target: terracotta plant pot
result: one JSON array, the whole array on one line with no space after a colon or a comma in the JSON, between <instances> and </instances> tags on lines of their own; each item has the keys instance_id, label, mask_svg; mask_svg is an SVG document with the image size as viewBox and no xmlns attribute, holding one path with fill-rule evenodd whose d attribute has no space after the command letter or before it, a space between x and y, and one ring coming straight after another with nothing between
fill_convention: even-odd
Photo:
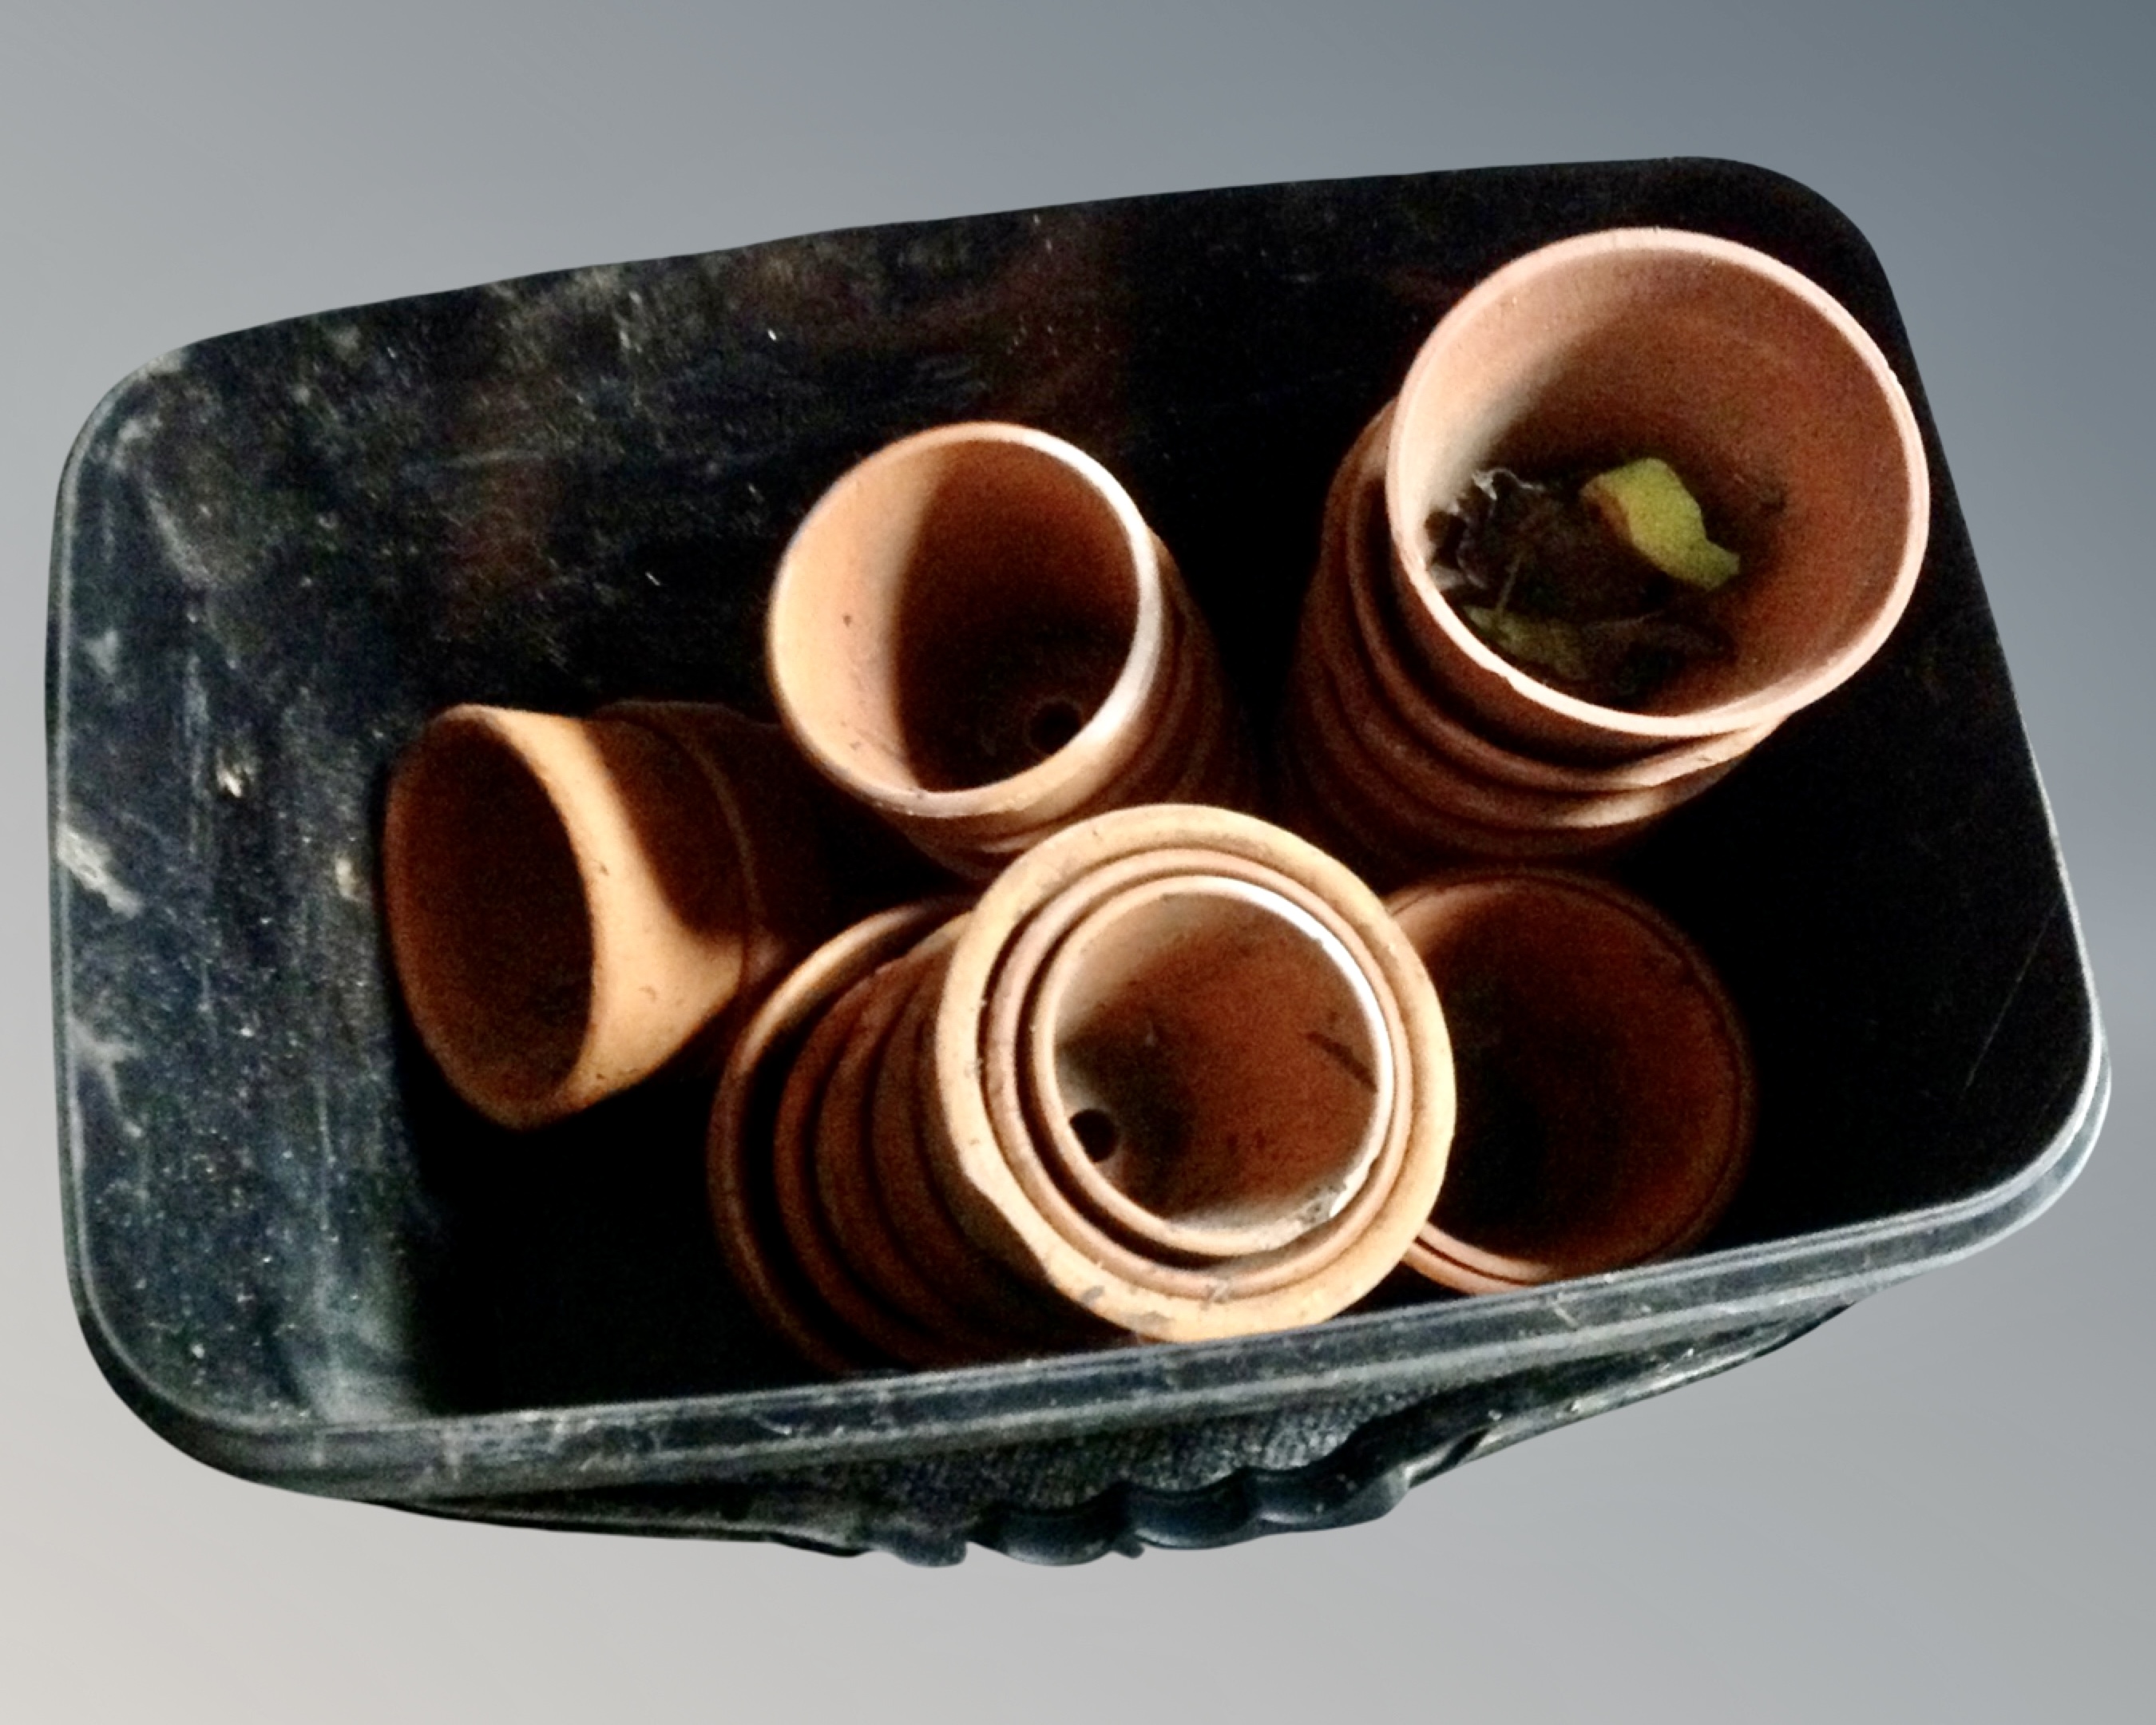
<instances>
[{"instance_id":1,"label":"terracotta plant pot","mask_svg":"<svg viewBox=\"0 0 2156 1725\"><path fill-rule=\"evenodd\" d=\"M973 1241L956 1219L936 1183L926 1140L921 1091L923 1055L947 967L949 947L927 952L900 1022L885 1049L872 1109L871 1150L876 1183L899 1248L917 1271L963 1310L974 1327L1010 1338L1021 1352L1108 1345L1121 1336L1052 1291L1018 1276Z\"/></svg>"},{"instance_id":2,"label":"terracotta plant pot","mask_svg":"<svg viewBox=\"0 0 2156 1725\"><path fill-rule=\"evenodd\" d=\"M1460 1123L1450 1178L1404 1261L1452 1289L1487 1292L1620 1269L1681 1252L1707 1233L1734 1193L1746 1165L1755 1112L1753 1070L1743 1028L1724 990L1699 950L1661 914L1607 881L1552 871L1491 870L1442 875L1394 896L1388 904L1447 1005L1460 1083Z\"/></svg>"},{"instance_id":3,"label":"terracotta plant pot","mask_svg":"<svg viewBox=\"0 0 2156 1725\"><path fill-rule=\"evenodd\" d=\"M1050 1112L1050 1087L1039 1073L1053 1041L1034 1029L1044 978L1072 932L1110 901L1141 886L1208 880L1231 882L1286 901L1321 930L1320 963L1341 952L1365 982L1381 967L1354 924L1321 893L1260 859L1209 847L1156 845L1102 863L1062 885L1025 919L1000 956L983 1020L980 1079L983 1099L1014 1178L1050 1226L1087 1257L1137 1286L1189 1299L1245 1298L1307 1280L1332 1262L1365 1230L1391 1192L1407 1147L1413 1113L1399 1104L1398 1076L1413 1063L1405 1022L1389 989L1371 990L1383 1023L1383 1054L1371 1056L1367 1091L1350 1096L1343 1117L1369 1122L1389 1108L1390 1119L1372 1161L1346 1158L1337 1184L1295 1229L1278 1229L1270 1246L1232 1241L1215 1229L1193 1230L1142 1204L1102 1174L1069 1122L1070 1109ZM1251 1183L1255 1193L1268 1192L1270 1170L1260 1166Z\"/></svg>"},{"instance_id":4,"label":"terracotta plant pot","mask_svg":"<svg viewBox=\"0 0 2156 1725\"><path fill-rule=\"evenodd\" d=\"M1584 762L1539 755L1486 733L1471 710L1462 710L1438 682L1418 670L1417 653L1400 618L1389 526L1384 508L1383 475L1393 410L1389 403L1371 424L1336 477L1341 514L1337 537L1340 576L1336 592L1346 599L1352 631L1321 615L1316 621L1339 634L1335 669L1366 668L1386 707L1432 751L1463 771L1496 784L1568 798L1595 798L1626 792L1667 791L1681 801L1699 778L1733 763L1765 739L1781 721L1778 716L1739 730L1690 738L1614 760Z\"/></svg>"},{"instance_id":5,"label":"terracotta plant pot","mask_svg":"<svg viewBox=\"0 0 2156 1725\"><path fill-rule=\"evenodd\" d=\"M1664 814L1715 784L1774 725L1674 746L1630 761L1590 766L1542 759L1483 735L1413 667L1414 649L1397 620L1381 486L1389 406L1367 429L1336 475L1328 498L1319 565L1306 598L1282 725L1281 752L1291 759L1299 796L1288 823L1337 850L1371 878L1386 885L1415 877L1444 860L1564 860L1603 854L1630 840Z\"/></svg>"},{"instance_id":6,"label":"terracotta plant pot","mask_svg":"<svg viewBox=\"0 0 2156 1725\"><path fill-rule=\"evenodd\" d=\"M812 763L835 784L869 804L937 860L979 879L1068 821L1176 788L1201 797L1238 794L1245 753L1204 627L1168 557L1112 475L1081 450L1036 429L987 423L945 426L890 444L843 475L808 513L783 557L770 598L767 644L769 679L784 723ZM1203 783L1181 783L1182 768L1202 761Z\"/></svg>"},{"instance_id":7,"label":"terracotta plant pot","mask_svg":"<svg viewBox=\"0 0 2156 1725\"><path fill-rule=\"evenodd\" d=\"M812 1362L836 1371L880 1362L930 1367L1127 1339L1196 1340L1315 1322L1353 1304L1394 1270L1429 1214L1443 1176L1455 1104L1445 1024L1426 970L1382 903L1339 863L1291 835L1246 816L1194 805L1148 805L1081 822L1027 853L969 912L946 920L936 906L873 918L814 954L749 1020L721 1081L710 1137L714 1214L730 1263L757 1307Z\"/></svg>"},{"instance_id":8,"label":"terracotta plant pot","mask_svg":"<svg viewBox=\"0 0 2156 1725\"><path fill-rule=\"evenodd\" d=\"M1774 722L1837 687L1879 649L1904 609L1921 564L1929 521L1928 476L1918 429L1905 394L1876 346L1845 309L1812 281L1762 253L1707 235L1659 228L1592 233L1527 254L1480 283L1442 319L1409 367L1389 430L1384 485L1396 592L1406 632L1431 676L1496 732L1553 758L1617 759ZM1717 599L1717 619L1735 645L1730 659L1692 663L1637 712L1600 706L1557 691L1500 657L1466 626L1430 579L1432 513L1455 505L1476 470L1500 464L1525 474L1609 466L1646 454L1661 455L1682 475L1743 571Z\"/></svg>"},{"instance_id":9,"label":"terracotta plant pot","mask_svg":"<svg viewBox=\"0 0 2156 1725\"><path fill-rule=\"evenodd\" d=\"M826 1372L841 1373L884 1363L877 1350L833 1310L790 1250L778 1188L779 1114L794 1061L833 1003L880 966L907 952L929 932L964 910L960 901L936 900L901 906L867 917L824 943L784 978L751 1016L732 1045L715 1098L708 1142L709 1189L717 1239L734 1279L763 1320L802 1357ZM798 1221L804 1199L796 1194L793 1203Z\"/></svg>"},{"instance_id":10,"label":"terracotta plant pot","mask_svg":"<svg viewBox=\"0 0 2156 1725\"><path fill-rule=\"evenodd\" d=\"M1339 1213L1367 1178L1394 1118L1392 1042L1371 983L1344 946L1285 896L1243 880L1197 873L1132 886L1089 912L1061 942L1032 1000L1023 1068L1035 1120L1064 1177L1134 1235L1194 1256L1225 1259L1282 1247Z\"/></svg>"},{"instance_id":11,"label":"terracotta plant pot","mask_svg":"<svg viewBox=\"0 0 2156 1725\"><path fill-rule=\"evenodd\" d=\"M389 788L382 853L387 917L394 964L419 1035L459 1095L508 1127L532 1127L573 1112L658 1070L727 1008L806 947L826 914L819 852L788 791L789 768L764 751L776 734L717 710L673 706L629 709L587 720L465 705L438 716L399 762Z\"/></svg>"},{"instance_id":12,"label":"terracotta plant pot","mask_svg":"<svg viewBox=\"0 0 2156 1725\"><path fill-rule=\"evenodd\" d=\"M1445 1024L1426 973L1370 891L1332 857L1274 826L1220 809L1171 805L1121 810L1069 828L1013 864L977 905L952 952L922 1075L931 1168L967 1235L1026 1280L1057 1290L1098 1317L1152 1339L1186 1341L1317 1322L1359 1299L1394 1268L1435 1201L1451 1129L1452 1086ZM1020 1109L992 1103L983 1077L991 1067L1020 1068L1018 1047L987 1047L998 974L1033 922L1098 872L1163 850L1202 859L1180 885L1121 886L1074 922L1057 951L1079 940L1062 972L1044 957L1049 1076L1035 1085L1035 1103L1080 1114L1097 1106L1139 1167L1151 1149L1188 1148L1193 1124L1245 1134L1251 1154L1191 1158L1208 1168L1212 1190L1159 1201L1147 1180L1118 1188L1168 1229L1286 1240L1271 1250L1183 1265L1116 1240L1059 1194ZM1252 869L1266 870L1328 905L1372 961L1358 983L1341 968L1347 947L1286 894L1242 891ZM1299 1241L1339 1230L1352 1214L1355 1227L1300 1271L1242 1281L1240 1268L1291 1263ZM1358 1047L1374 1063L1389 1044L1396 1055L1390 1106L1379 1122L1368 1099L1380 1088L1374 1070L1354 1076ZM1206 973L1276 970L1266 988L1223 986ZM1088 1070L1082 1046L1093 1030L1116 1045L1116 1058ZM1016 1041L1028 1046L1039 999L1020 1014ZM1237 1040L1254 1037L1267 1060L1234 1058ZM1219 1083L1220 1063L1234 1064L1242 1095ZM1337 1040L1349 1058L1318 1048L1317 1039ZM1300 1038L1312 1058L1283 1053Z\"/></svg>"},{"instance_id":13,"label":"terracotta plant pot","mask_svg":"<svg viewBox=\"0 0 2156 1725\"><path fill-rule=\"evenodd\" d=\"M743 1029L716 1098L709 1145L712 1209L722 1249L737 1282L769 1325L811 1364L836 1373L877 1366L945 1367L1127 1338L998 1267L943 1210L920 1152L894 1157L890 1135L917 1120L918 997L932 999L965 915L947 899L879 914L828 943L778 987Z\"/></svg>"}]
</instances>

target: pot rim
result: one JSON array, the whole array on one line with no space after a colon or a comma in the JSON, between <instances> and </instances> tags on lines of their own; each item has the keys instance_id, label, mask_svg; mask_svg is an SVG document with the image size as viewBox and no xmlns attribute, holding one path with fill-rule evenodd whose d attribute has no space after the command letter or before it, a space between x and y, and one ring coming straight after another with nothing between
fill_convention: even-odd
<instances>
[{"instance_id":1,"label":"pot rim","mask_svg":"<svg viewBox=\"0 0 2156 1725\"><path fill-rule=\"evenodd\" d=\"M880 812L907 823L1023 821L1032 806L1084 778L1109 783L1141 737L1131 737L1135 721L1154 700L1170 643L1166 588L1173 567L1127 490L1096 458L1055 434L1009 421L968 420L933 427L887 443L846 470L822 494L796 529L779 561L767 602L766 677L786 730L819 773ZM860 771L842 749L832 748L808 722L783 669L813 637L812 625L795 623L794 591L803 579L800 552L819 523L845 501L847 493L877 470L939 449L971 443L1014 445L1052 459L1076 475L1106 506L1118 523L1135 592L1131 639L1116 678L1098 706L1062 747L1016 774L978 785L942 790L896 784Z\"/></svg>"}]
</instances>

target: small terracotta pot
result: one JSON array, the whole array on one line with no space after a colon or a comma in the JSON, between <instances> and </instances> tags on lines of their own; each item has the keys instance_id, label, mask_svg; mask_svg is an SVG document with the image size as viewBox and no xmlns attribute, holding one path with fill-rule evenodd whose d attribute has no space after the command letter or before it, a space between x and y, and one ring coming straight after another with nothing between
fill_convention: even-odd
<instances>
[{"instance_id":1,"label":"small terracotta pot","mask_svg":"<svg viewBox=\"0 0 2156 1725\"><path fill-rule=\"evenodd\" d=\"M1394 1120L1394 1070L1386 1022L1369 980L1331 932L1281 893L1225 875L1194 873L1129 886L1089 911L1062 942L1034 993L1021 1060L1034 1117L1065 1179L1138 1238L1199 1257L1228 1259L1281 1248L1337 1215L1363 1185Z\"/></svg>"},{"instance_id":2,"label":"small terracotta pot","mask_svg":"<svg viewBox=\"0 0 2156 1725\"><path fill-rule=\"evenodd\" d=\"M1322 615L1317 623L1354 644L1353 663L1369 673L1387 707L1430 747L1460 769L1497 783L1564 796L1595 797L1625 792L1661 790L1672 792L1743 757L1780 723L1779 716L1741 729L1693 737L1619 759L1589 762L1550 757L1513 747L1476 728L1472 713L1459 710L1438 682L1415 671L1415 649L1401 619L1383 487L1393 408L1389 403L1367 429L1336 478L1339 526L1327 539L1340 557L1334 602L1346 601L1341 625ZM1343 670L1350 661L1345 651L1336 663Z\"/></svg>"},{"instance_id":3,"label":"small terracotta pot","mask_svg":"<svg viewBox=\"0 0 2156 1725\"><path fill-rule=\"evenodd\" d=\"M784 723L819 772L877 810L937 860L983 877L1001 864L996 850L1128 799L1130 773L1161 733L1187 737L1218 721L1227 700L1173 564L1124 490L1097 461L1060 439L1024 427L982 423L942 427L890 444L843 475L808 513L783 557L771 594L767 640L769 679ZM1179 676L1196 678L1173 722Z\"/></svg>"},{"instance_id":4,"label":"small terracotta pot","mask_svg":"<svg viewBox=\"0 0 2156 1725\"><path fill-rule=\"evenodd\" d=\"M1705 1235L1732 1197L1747 1163L1755 1109L1752 1063L1737 1013L1702 953L1661 914L1607 881L1552 871L1486 870L1446 874L1395 895L1388 903L1447 1005L1461 1096L1452 1173L1405 1262L1450 1288L1487 1292L1615 1270L1680 1252Z\"/></svg>"},{"instance_id":5,"label":"small terracotta pot","mask_svg":"<svg viewBox=\"0 0 2156 1725\"><path fill-rule=\"evenodd\" d=\"M952 952L923 1070L930 1164L965 1232L1029 1278L1059 1290L1099 1317L1157 1340L1191 1340L1289 1327L1331 1316L1368 1291L1395 1266L1435 1197L1451 1128L1452 1095L1445 1024L1426 973L1369 890L1331 857L1275 827L1228 811L1172 805L1126 809L1081 823L1034 849L1008 869L977 906ZM1391 995L1409 1059L1395 1076L1395 1112L1405 1117L1403 1150L1359 1231L1312 1274L1260 1291L1241 1292L1217 1269L1197 1276L1203 1291L1179 1294L1124 1275L1077 1245L1042 1213L1013 1168L983 1090L984 1021L999 964L1028 918L1097 869L1158 848L1206 850L1276 870L1332 904L1374 957L1372 989Z\"/></svg>"},{"instance_id":6,"label":"small terracotta pot","mask_svg":"<svg viewBox=\"0 0 2156 1725\"><path fill-rule=\"evenodd\" d=\"M1017 1351L994 1309L984 1317L948 1295L941 1281L917 1269L898 1233L871 1149L875 1103L892 1039L921 980L933 973L957 936L957 925L947 922L910 952L881 968L854 991L866 995L844 1034L844 1047L824 1080L813 1158L818 1209L831 1244L867 1291L938 1344L933 1353L938 1363L996 1358ZM808 1065L805 1051L797 1076Z\"/></svg>"},{"instance_id":7,"label":"small terracotta pot","mask_svg":"<svg viewBox=\"0 0 2156 1725\"><path fill-rule=\"evenodd\" d=\"M1445 859L1563 860L1603 855L1630 841L1663 814L1712 787L1771 726L1695 742L1630 762L1596 768L1541 761L1489 741L1455 715L1400 661L1390 621L1379 463L1389 408L1373 422L1337 473L1327 505L1319 566L1306 598L1283 719L1280 752L1293 759L1302 798L1287 824L1333 848L1381 885L1411 879ZM1313 805L1330 812L1312 822Z\"/></svg>"},{"instance_id":8,"label":"small terracotta pot","mask_svg":"<svg viewBox=\"0 0 2156 1725\"><path fill-rule=\"evenodd\" d=\"M1386 988L1372 990L1383 1019L1391 1082L1389 1123L1375 1155L1329 1219L1320 1215L1270 1249L1224 1255L1218 1235L1177 1229L1168 1219L1146 1211L1100 1176L1062 1114L1047 1111L1041 1083L1028 1083L1022 1068L1042 978L1073 929L1108 901L1141 886L1222 878L1286 901L1319 927L1366 981L1382 972L1353 922L1310 886L1257 860L1213 848L1163 845L1111 860L1068 880L1021 922L1000 957L983 1021L979 1081L988 1114L1011 1174L1049 1225L1085 1255L1134 1285L1178 1296L1215 1301L1269 1292L1309 1279L1329 1264L1370 1225L1399 1175L1412 1120L1397 1086L1414 1058L1398 1002ZM1381 1070L1373 1060L1371 1091L1353 1112L1365 1117L1378 1112Z\"/></svg>"},{"instance_id":9,"label":"small terracotta pot","mask_svg":"<svg viewBox=\"0 0 2156 1725\"><path fill-rule=\"evenodd\" d=\"M1904 393L1876 346L1845 309L1810 280L1758 251L1703 234L1642 228L1591 234L1535 250L1485 279L1445 316L1409 369L1389 435L1384 492L1401 614L1424 665L1488 724L1537 752L1612 760L1784 718L1839 685L1879 649L1905 608L1922 562L1929 516L1928 475L1917 426ZM1651 453L1681 472L1744 571L1718 599L1718 617L1736 645L1730 660L1691 665L1639 712L1608 708L1558 691L1502 659L1471 631L1430 580L1432 512L1455 505L1477 470L1500 464L1523 472L1604 466Z\"/></svg>"},{"instance_id":10,"label":"small terracotta pot","mask_svg":"<svg viewBox=\"0 0 2156 1725\"><path fill-rule=\"evenodd\" d=\"M1106 1346L1129 1340L1127 1333L1094 1320L1082 1307L1014 1273L968 1237L941 1196L923 1135L921 1099L922 1053L940 995L950 947L939 942L939 949L928 952L895 1033L886 1045L872 1108L871 1148L876 1181L891 1219L896 1242L915 1267L965 1312L976 1325L1011 1339L1014 1351Z\"/></svg>"},{"instance_id":11,"label":"small terracotta pot","mask_svg":"<svg viewBox=\"0 0 2156 1725\"><path fill-rule=\"evenodd\" d=\"M794 1057L829 1006L858 981L964 909L963 901L946 899L903 906L866 918L827 942L785 977L753 1013L732 1045L715 1098L708 1142L709 1189L717 1239L735 1281L765 1322L803 1358L826 1372L844 1373L880 1363L875 1352L831 1312L788 1250L775 1189L775 1153L778 1108Z\"/></svg>"},{"instance_id":12,"label":"small terracotta pot","mask_svg":"<svg viewBox=\"0 0 2156 1725\"><path fill-rule=\"evenodd\" d=\"M829 788L808 768L779 725L756 721L716 704L652 701L613 702L594 716L600 720L621 719L665 734L695 759L722 815L740 880L743 929L742 971L732 1002L716 1025L722 1034L709 1037L709 1069L714 1076L732 1032L779 977L839 928L842 860L834 857L831 827L865 826L848 819Z\"/></svg>"},{"instance_id":13,"label":"small terracotta pot","mask_svg":"<svg viewBox=\"0 0 2156 1725\"><path fill-rule=\"evenodd\" d=\"M737 998L805 947L824 906L814 836L791 817L782 774L737 773L744 743L730 714L691 708L641 709L586 720L466 705L438 716L399 762L389 787L383 850L388 935L397 970L420 1036L459 1094L501 1124L528 1128L567 1116L656 1071Z\"/></svg>"}]
</instances>

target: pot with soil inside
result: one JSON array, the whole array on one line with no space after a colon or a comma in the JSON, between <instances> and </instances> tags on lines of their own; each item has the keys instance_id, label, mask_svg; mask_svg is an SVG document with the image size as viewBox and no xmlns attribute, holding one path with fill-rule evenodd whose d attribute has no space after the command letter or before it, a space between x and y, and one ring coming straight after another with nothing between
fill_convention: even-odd
<instances>
[{"instance_id":1,"label":"pot with soil inside","mask_svg":"<svg viewBox=\"0 0 2156 1725\"><path fill-rule=\"evenodd\" d=\"M1905 608L1922 561L1930 514L1928 471L1917 424L1903 391L1874 341L1835 300L1798 272L1747 246L1676 229L1619 229L1564 240L1517 259L1478 285L1442 319L1409 367L1391 423L1383 482L1395 593L1404 634L1429 674L1495 734L1548 758L1607 762L1772 723L1825 695L1855 673L1881 645Z\"/></svg>"},{"instance_id":2,"label":"pot with soil inside","mask_svg":"<svg viewBox=\"0 0 2156 1725\"><path fill-rule=\"evenodd\" d=\"M1445 860L1552 860L1588 856L1625 844L1669 810L1710 788L1774 724L1684 742L1626 760L1589 764L1543 759L1478 731L1478 718L1424 671L1399 618L1383 492L1384 455L1393 412L1389 406L1372 422L1337 470L1328 495L1319 563L1306 601L1280 741L1300 803L1291 820L1383 885L1412 880Z\"/></svg>"}]
</instances>

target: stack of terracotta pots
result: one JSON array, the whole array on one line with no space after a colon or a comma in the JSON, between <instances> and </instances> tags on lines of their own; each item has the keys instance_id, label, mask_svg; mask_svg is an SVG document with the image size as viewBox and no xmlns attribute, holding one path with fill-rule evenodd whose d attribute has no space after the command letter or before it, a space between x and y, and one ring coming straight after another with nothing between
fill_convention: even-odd
<instances>
[{"instance_id":1,"label":"stack of terracotta pots","mask_svg":"<svg viewBox=\"0 0 2156 1725\"><path fill-rule=\"evenodd\" d=\"M1255 799L1254 768L1205 628L1169 556L1122 486L1096 460L1063 440L1027 427L983 423L942 427L886 446L843 475L811 510L783 556L769 601L767 669L780 716L805 756L830 782L877 812L927 855L962 875L983 880L1060 827L1115 807L1166 801L1246 806Z\"/></svg>"},{"instance_id":2,"label":"stack of terracotta pots","mask_svg":"<svg viewBox=\"0 0 2156 1725\"><path fill-rule=\"evenodd\" d=\"M738 1279L773 1325L809 1358L835 1370L882 1362L941 1365L1116 1337L1188 1341L1307 1324L1340 1312L1395 1269L1429 1216L1443 1176L1455 1111L1450 1044L1428 972L1376 896L1342 865L1289 833L1227 810L1173 805L1127 809L1078 824L1027 853L968 911L938 902L886 913L832 941L783 984L746 1028L721 1081L711 1136L712 1195L721 1237Z\"/></svg>"},{"instance_id":3,"label":"stack of terracotta pots","mask_svg":"<svg viewBox=\"0 0 2156 1725\"><path fill-rule=\"evenodd\" d=\"M382 880L392 956L417 1030L454 1090L490 1119L516 1128L543 1126L637 1082L726 1032L726 1021L830 931L834 908L813 806L821 792L779 731L713 706L643 701L615 706L588 720L467 704L438 716L400 761L388 788Z\"/></svg>"},{"instance_id":4,"label":"stack of terracotta pots","mask_svg":"<svg viewBox=\"0 0 2156 1725\"><path fill-rule=\"evenodd\" d=\"M1399 396L1368 429L1336 474L1290 687L1280 773L1288 819L1379 878L1398 881L1444 858L1554 859L1604 852L1715 783L1784 719L1853 675L1883 643L1908 601L1928 534L1928 473L1913 413L1883 356L1844 308L1805 277L1750 249L1701 234L1641 228L1590 234L1532 252L1483 280L1442 320L1413 363ZM1651 454L1683 475L1743 571L1714 601L1733 650L1689 665L1636 711L1601 706L1556 689L1499 655L1463 622L1432 577L1433 520L1460 502L1479 470L1595 470Z\"/></svg>"}]
</instances>

